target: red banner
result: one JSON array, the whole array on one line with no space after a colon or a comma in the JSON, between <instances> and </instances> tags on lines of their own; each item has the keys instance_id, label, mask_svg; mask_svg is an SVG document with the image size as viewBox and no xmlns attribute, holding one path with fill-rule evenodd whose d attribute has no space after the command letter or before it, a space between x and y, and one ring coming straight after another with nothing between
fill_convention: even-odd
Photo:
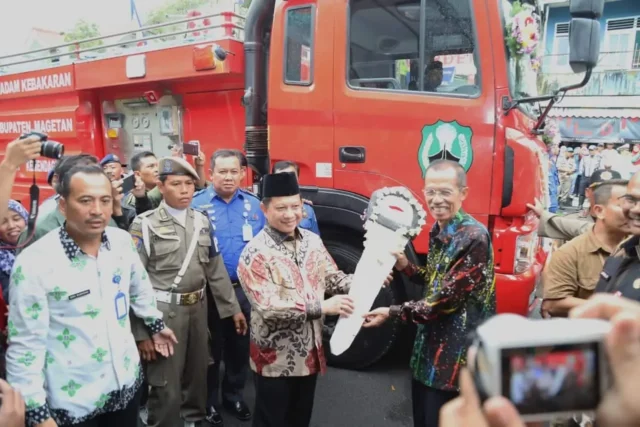
<instances>
[{"instance_id":1,"label":"red banner","mask_svg":"<svg viewBox=\"0 0 640 427\"><path fill-rule=\"evenodd\" d=\"M0 77L0 99L6 99L57 93L74 90L74 76L72 66L65 66L56 68L5 76Z\"/></svg>"},{"instance_id":2,"label":"red banner","mask_svg":"<svg viewBox=\"0 0 640 427\"><path fill-rule=\"evenodd\" d=\"M13 114L9 116L0 115L0 139L12 139L22 134L32 131L36 131L45 133L53 139L58 138L76 137L76 115L74 111L68 111L66 112L44 113L24 113L19 115Z\"/></svg>"}]
</instances>

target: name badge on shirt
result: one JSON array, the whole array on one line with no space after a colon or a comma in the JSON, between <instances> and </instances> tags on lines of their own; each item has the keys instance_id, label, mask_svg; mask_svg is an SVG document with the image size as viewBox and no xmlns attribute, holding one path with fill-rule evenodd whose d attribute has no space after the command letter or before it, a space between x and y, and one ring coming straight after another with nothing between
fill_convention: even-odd
<instances>
[{"instance_id":1,"label":"name badge on shirt","mask_svg":"<svg viewBox=\"0 0 640 427\"><path fill-rule=\"evenodd\" d=\"M68 298L71 301L82 297L90 294L90 290L86 290L75 294L70 295Z\"/></svg>"},{"instance_id":2,"label":"name badge on shirt","mask_svg":"<svg viewBox=\"0 0 640 427\"><path fill-rule=\"evenodd\" d=\"M247 242L251 240L253 237L253 232L252 228L250 224L247 223L243 225L242 229L243 241Z\"/></svg>"},{"instance_id":3,"label":"name badge on shirt","mask_svg":"<svg viewBox=\"0 0 640 427\"><path fill-rule=\"evenodd\" d=\"M126 297L124 293L120 292L119 291L116 295L115 300L115 304L116 316L118 320L120 320L124 319L127 315L127 308Z\"/></svg>"}]
</instances>

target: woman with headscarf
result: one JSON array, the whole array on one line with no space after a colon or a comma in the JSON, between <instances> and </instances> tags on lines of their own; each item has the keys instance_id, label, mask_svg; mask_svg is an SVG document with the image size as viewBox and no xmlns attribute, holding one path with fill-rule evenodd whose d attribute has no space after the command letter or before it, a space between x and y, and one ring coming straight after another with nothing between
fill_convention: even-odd
<instances>
[{"instance_id":1,"label":"woman with headscarf","mask_svg":"<svg viewBox=\"0 0 640 427\"><path fill-rule=\"evenodd\" d=\"M7 215L0 225L0 286L2 290L0 297L0 332L0 378L4 378L5 374L4 369L6 341L5 331L7 326L7 319L9 296L9 281L16 254L14 247L17 243L20 235L27 225L28 213L24 207L18 202L13 200L9 200Z\"/></svg>"}]
</instances>

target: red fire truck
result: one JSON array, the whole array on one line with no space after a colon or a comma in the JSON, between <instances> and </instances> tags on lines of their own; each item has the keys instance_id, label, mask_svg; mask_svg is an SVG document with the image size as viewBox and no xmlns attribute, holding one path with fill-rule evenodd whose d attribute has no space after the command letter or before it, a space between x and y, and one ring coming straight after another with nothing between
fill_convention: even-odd
<instances>
[{"instance_id":1,"label":"red fire truck","mask_svg":"<svg viewBox=\"0 0 640 427\"><path fill-rule=\"evenodd\" d=\"M402 185L421 196L423 173L429 162L441 158L455 159L468 171L470 195L463 208L488 227L494 246L498 311L526 314L542 268L536 218L527 213L526 203L547 196L547 157L538 131L544 122L533 102L555 100L561 92L537 98L533 61L511 53L505 42L516 2L505 0L304 0L254 0L246 19L233 12L193 14L184 19L101 38L0 58L0 146L29 130L40 130L66 145L66 153L118 154L125 163L138 150L152 150L159 156L170 155L169 145L197 139L208 156L217 148L245 149L251 171L249 186L279 160L295 160L300 166L304 197L313 201L324 242L340 267L352 273L361 253L363 237L362 214L374 189ZM381 329L362 332L350 350L330 362L344 367L364 367L378 360L393 344L400 325L390 323ZM26 202L33 173L44 188L52 160L42 159L21 169L14 196ZM421 291L397 276L392 287L381 291L375 306L387 305L421 297ZM406 248L410 259L419 264L427 251L427 229ZM100 46L83 47L97 40ZM331 318L326 333L331 334Z\"/></svg>"}]
</instances>

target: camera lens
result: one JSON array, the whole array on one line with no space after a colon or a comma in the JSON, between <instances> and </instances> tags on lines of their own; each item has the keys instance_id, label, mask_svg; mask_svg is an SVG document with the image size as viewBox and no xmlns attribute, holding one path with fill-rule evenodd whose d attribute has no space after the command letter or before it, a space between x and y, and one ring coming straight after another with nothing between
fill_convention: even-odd
<instances>
[{"instance_id":1,"label":"camera lens","mask_svg":"<svg viewBox=\"0 0 640 427\"><path fill-rule=\"evenodd\" d=\"M58 142L49 140L42 143L41 150L41 156L52 159L59 159L63 157L64 153L64 145Z\"/></svg>"}]
</instances>

